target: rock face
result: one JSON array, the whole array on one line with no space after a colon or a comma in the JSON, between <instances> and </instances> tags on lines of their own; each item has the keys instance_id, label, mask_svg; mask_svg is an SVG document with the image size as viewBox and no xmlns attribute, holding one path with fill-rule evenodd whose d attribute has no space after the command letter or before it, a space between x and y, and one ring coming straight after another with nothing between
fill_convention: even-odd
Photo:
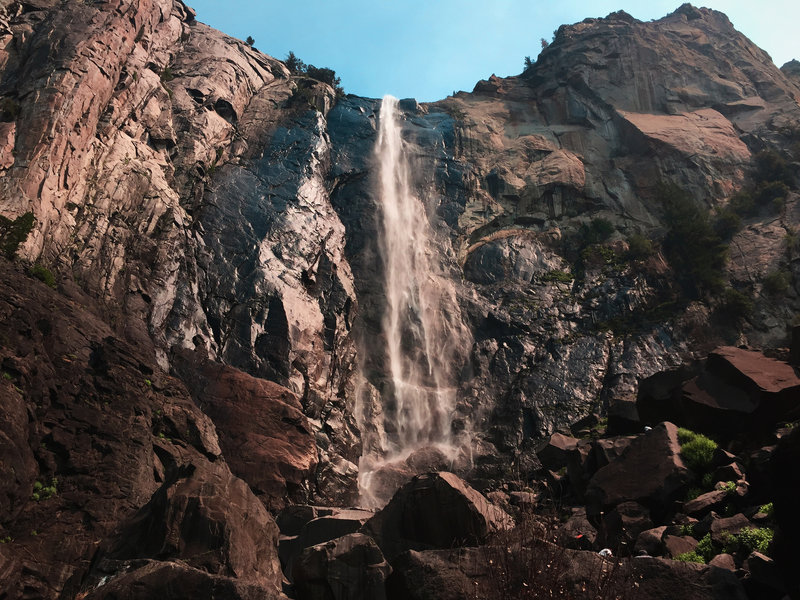
<instances>
[{"instance_id":1,"label":"rock face","mask_svg":"<svg viewBox=\"0 0 800 600\"><path fill-rule=\"evenodd\" d=\"M74 2L5 0L0 6L0 299L0 462L0 564L0 578L8 598L74 596L93 575L85 572L97 545L159 494L187 500L179 512L223 529L242 516L211 517L188 504L213 505L204 486L241 501L249 516L256 507L236 475L271 509L296 501L348 505L356 498L359 458L380 456L395 428L381 323L386 302L378 238L374 151L380 100L337 96L325 83L291 73L281 62L200 23L181 0ZM475 343L463 348L451 430L471 441L454 460L436 448L423 448L381 473L390 491L418 472L451 468L485 485L514 471L525 477L539 469L539 441L596 413L614 415L620 432L638 433L643 419L634 403L639 382L725 344L784 345L787 325L800 308L796 235L800 202L792 190L744 218L746 227L732 238L726 278L738 292L754 297L753 312L739 320L721 317L726 304L716 298L686 301L657 243L669 228L656 184L663 180L685 187L702 207L722 213L753 172L752 157L766 148L784 153L792 185L800 111L796 61L779 70L719 12L685 5L657 22L642 23L621 12L563 27L533 65L518 77L491 78L435 104L400 101L404 141L424 162L414 168L439 255L440 275L454 280L457 308ZM631 441L581 442L555 453L568 477L551 474L581 497L588 486L603 507L633 501L663 510L683 472L666 428ZM194 563L189 542L168 562L154 555L119 555L127 569L90 593L104 597L171 596L181 580L187 595L206 598L211 588L241 598L279 594L271 575L265 579L215 546L207 564ZM451 544L457 528L469 522L478 540L505 521L480 495L440 473L415 484L462 507L402 534L426 547ZM775 385L733 348L708 361L708 370L739 390L746 417L796 419L796 384ZM671 460L641 491L628 489L617 470L654 439ZM700 379L680 392L699 406L714 396ZM634 253L637 234L655 241L654 252ZM193 467L204 484L174 478ZM31 231L18 229L33 216Z\"/></svg>"},{"instance_id":2,"label":"rock face","mask_svg":"<svg viewBox=\"0 0 800 600\"><path fill-rule=\"evenodd\" d=\"M184 378L195 401L214 422L220 437L221 448L235 474L244 479L269 508L279 508L288 499L299 503L311 495L317 463L317 451L313 433L299 401L289 390L269 381L253 377L237 369L207 360L201 356L198 363L195 353L183 352L181 358L173 357L173 363Z\"/></svg>"}]
</instances>

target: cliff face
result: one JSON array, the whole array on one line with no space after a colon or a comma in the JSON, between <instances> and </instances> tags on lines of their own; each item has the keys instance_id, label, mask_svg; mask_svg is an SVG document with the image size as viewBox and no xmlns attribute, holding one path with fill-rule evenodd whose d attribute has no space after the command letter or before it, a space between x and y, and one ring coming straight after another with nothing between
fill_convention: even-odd
<instances>
[{"instance_id":1,"label":"cliff face","mask_svg":"<svg viewBox=\"0 0 800 600\"><path fill-rule=\"evenodd\" d=\"M28 584L50 597L74 574L77 561L171 477L164 456L175 467L228 460L213 478L242 477L269 508L304 499L340 505L355 501L359 457L379 450L392 427L379 393L387 384L381 322L385 301L378 231L374 152L379 101L351 96L337 100L328 85L289 73L283 64L196 21L192 10L178 1L102 2L0 2L0 214L10 222L32 211L36 224L15 253L20 264L37 263L56 273L56 293L4 262L4 328L22 333L2 337L4 372L9 374L3 444L18 476L3 484L0 523L22 549L38 542L26 536L43 505L31 501L34 483L52 477L71 479L95 469L63 458L94 435L121 439L96 451L124 462L106 473L111 488L126 487L126 501L99 506L101 524L84 530L57 575L28 574ZM473 335L458 394L454 426L473 433L473 461L460 464L466 474L491 479L535 464L534 441L595 413L628 415L640 379L692 358L695 352L721 339L771 345L785 343L787 325L799 309L797 247L783 241L800 222L797 194L789 192L779 211L750 215L732 241L726 278L755 299L755 309L743 322L714 322L707 302L680 303L676 275L660 254L629 260L625 250L636 233L659 241L669 228L656 183L669 180L689 191L703 209L720 208L749 181L753 154L772 147L787 153L800 118L800 86L790 63L781 72L720 13L687 5L658 22L640 23L622 12L560 28L555 40L521 76L480 81L473 90L429 105L401 100L404 139L416 149L419 185L441 254L442 273L455 281L462 313ZM104 360L142 372L147 401L124 379L116 392L98 380L95 349L109 344L126 349ZM127 398L135 414L88 425L80 413L83 391L98 386L97 398ZM57 320L87 339L52 352L40 322ZM780 301L764 292L764 277L780 269L792 275ZM33 357L46 353L54 371L43 380ZM2 554L0 575L29 568ZM88 484L71 483L76 503L94 494ZM183 414L169 430L158 423L169 411ZM598 223L610 229L602 239L587 235Z\"/></svg>"}]
</instances>

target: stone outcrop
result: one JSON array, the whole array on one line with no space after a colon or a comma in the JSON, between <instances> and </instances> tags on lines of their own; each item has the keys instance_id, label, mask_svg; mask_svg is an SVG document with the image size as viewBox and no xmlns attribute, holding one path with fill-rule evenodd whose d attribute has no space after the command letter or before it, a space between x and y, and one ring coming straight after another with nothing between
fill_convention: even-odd
<instances>
[{"instance_id":1,"label":"stone outcrop","mask_svg":"<svg viewBox=\"0 0 800 600\"><path fill-rule=\"evenodd\" d=\"M221 448L233 472L246 481L268 507L276 509L288 500L297 502L307 499L313 492L314 476L317 463L317 449L312 429L297 397L288 390L275 383L254 377L232 367L209 361L201 356L198 362L192 353L184 352L180 358L173 356L173 363L183 376L195 401L214 422L219 435Z\"/></svg>"}]
</instances>

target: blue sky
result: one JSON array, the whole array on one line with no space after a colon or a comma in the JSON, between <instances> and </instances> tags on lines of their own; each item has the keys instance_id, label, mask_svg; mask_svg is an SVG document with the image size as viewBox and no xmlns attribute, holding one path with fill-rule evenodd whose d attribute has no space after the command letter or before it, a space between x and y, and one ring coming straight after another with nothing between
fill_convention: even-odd
<instances>
[{"instance_id":1,"label":"blue sky","mask_svg":"<svg viewBox=\"0 0 800 600\"><path fill-rule=\"evenodd\" d=\"M559 25L602 16L621 8L641 20L657 19L675 10L682 2L657 0L648 2L621 0L561 0L553 3L542 0L347 0L299 0L274 2L259 0L186 0L197 12L197 19L241 40L252 35L259 50L281 59L291 50L305 62L334 69L341 78L346 92L371 97L382 97L385 93L427 101L442 99L456 90L470 91L476 82L493 74L504 76L520 74L526 54L535 59L540 50L540 38L550 39ZM719 0L696 4L725 12L738 29L770 54L778 66L800 55L797 30L800 19L800 0Z\"/></svg>"}]
</instances>

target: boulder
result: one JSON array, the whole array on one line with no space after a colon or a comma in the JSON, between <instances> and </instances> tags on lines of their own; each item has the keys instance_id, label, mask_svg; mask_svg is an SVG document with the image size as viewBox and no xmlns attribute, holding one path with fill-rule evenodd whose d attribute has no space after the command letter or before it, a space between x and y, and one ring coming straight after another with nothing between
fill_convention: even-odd
<instances>
[{"instance_id":1,"label":"boulder","mask_svg":"<svg viewBox=\"0 0 800 600\"><path fill-rule=\"evenodd\" d=\"M585 510L573 511L573 513L566 522L558 528L557 533L558 544L562 547L579 550L597 550L597 530L586 517Z\"/></svg>"},{"instance_id":2,"label":"boulder","mask_svg":"<svg viewBox=\"0 0 800 600\"><path fill-rule=\"evenodd\" d=\"M161 561L175 561L211 574L236 578L243 582L251 582L265 589L280 590L282 578L277 551L278 528L273 519L243 481L232 475L223 462L206 465L189 465L174 470L148 503L111 538L105 542L101 551L106 565L139 559L157 559Z\"/></svg>"},{"instance_id":3,"label":"boulder","mask_svg":"<svg viewBox=\"0 0 800 600\"><path fill-rule=\"evenodd\" d=\"M623 556L630 555L633 551L635 542L641 533L654 527L649 510L637 502L625 501L602 515L600 533L598 542L600 546L612 549L615 554Z\"/></svg>"},{"instance_id":4,"label":"boulder","mask_svg":"<svg viewBox=\"0 0 800 600\"><path fill-rule=\"evenodd\" d=\"M291 571L298 600L359 600L363 599L386 600L385 582L392 570L374 540L364 534L354 533L324 543L306 548L294 563Z\"/></svg>"},{"instance_id":5,"label":"boulder","mask_svg":"<svg viewBox=\"0 0 800 600\"><path fill-rule=\"evenodd\" d=\"M372 536L390 560L405 550L414 549L450 548L455 546L479 544L492 533L512 527L514 522L507 514L487 501L485 497L452 473L438 472L418 476L399 489L390 502L364 525L362 532Z\"/></svg>"},{"instance_id":6,"label":"boulder","mask_svg":"<svg viewBox=\"0 0 800 600\"><path fill-rule=\"evenodd\" d=\"M732 534L738 534L743 529L747 527L752 527L751 523L743 513L738 513L730 517L713 519L710 526L710 532L712 537L712 541L719 544L724 544L728 536Z\"/></svg>"},{"instance_id":7,"label":"boulder","mask_svg":"<svg viewBox=\"0 0 800 600\"><path fill-rule=\"evenodd\" d=\"M292 581L294 571L293 567L296 560L304 549L357 532L375 513L371 511L352 509L313 509L319 516L310 520L303 525L297 535L281 537L279 548L280 559L286 576Z\"/></svg>"},{"instance_id":8,"label":"boulder","mask_svg":"<svg viewBox=\"0 0 800 600\"><path fill-rule=\"evenodd\" d=\"M100 577L90 590L77 596L86 600L150 600L155 598L166 600L218 600L222 598L226 600L288 600L286 596L278 591L272 586L264 586L245 580L215 575L180 562L145 560L124 561L115 565L120 571L112 571ZM98 574L102 573L102 562L97 570Z\"/></svg>"},{"instance_id":9,"label":"boulder","mask_svg":"<svg viewBox=\"0 0 800 600\"><path fill-rule=\"evenodd\" d=\"M218 432L221 447L233 473L247 482L268 508L281 508L289 499L296 502L308 499L317 463L317 449L313 432L298 398L287 389L273 382L257 378L235 368L203 359L194 353L183 351L174 353L173 363L186 382L195 401L214 422Z\"/></svg>"},{"instance_id":10,"label":"boulder","mask_svg":"<svg viewBox=\"0 0 800 600\"><path fill-rule=\"evenodd\" d=\"M712 490L684 503L683 510L687 515L698 518L703 516L712 510L719 510L723 508L728 501L729 493L725 490Z\"/></svg>"},{"instance_id":11,"label":"boulder","mask_svg":"<svg viewBox=\"0 0 800 600\"><path fill-rule=\"evenodd\" d=\"M715 567L725 569L731 571L736 571L736 564L734 559L732 555L726 553L722 553L715 556L708 562L709 565Z\"/></svg>"},{"instance_id":12,"label":"boulder","mask_svg":"<svg viewBox=\"0 0 800 600\"><path fill-rule=\"evenodd\" d=\"M693 551L697 547L698 541L690 536L665 535L663 539L666 555L671 558L676 558L678 555Z\"/></svg>"},{"instance_id":13,"label":"boulder","mask_svg":"<svg viewBox=\"0 0 800 600\"><path fill-rule=\"evenodd\" d=\"M626 501L638 501L659 513L665 511L671 502L681 496L685 490L689 479L689 472L680 455L680 446L677 435L677 427L670 423L662 423L634 439L619 458L597 471L590 481L586 494L588 503L598 511Z\"/></svg>"},{"instance_id":14,"label":"boulder","mask_svg":"<svg viewBox=\"0 0 800 600\"><path fill-rule=\"evenodd\" d=\"M563 468L567 467L570 452L575 449L579 441L578 439L564 435L560 433L554 433L550 437L546 444L537 451L537 455L543 467L553 471L558 471Z\"/></svg>"},{"instance_id":15,"label":"boulder","mask_svg":"<svg viewBox=\"0 0 800 600\"><path fill-rule=\"evenodd\" d=\"M633 554L638 555L644 553L650 556L661 556L665 550L665 545L663 541L667 526L662 526L643 531L637 536Z\"/></svg>"},{"instance_id":16,"label":"boulder","mask_svg":"<svg viewBox=\"0 0 800 600\"><path fill-rule=\"evenodd\" d=\"M750 576L743 581L750 598L757 598L767 600L778 600L785 597L788 591L783 581L779 570L773 559L759 552L752 552L746 559L745 567Z\"/></svg>"},{"instance_id":17,"label":"boulder","mask_svg":"<svg viewBox=\"0 0 800 600\"><path fill-rule=\"evenodd\" d=\"M334 511L333 508L308 505L289 505L276 514L275 520L282 535L292 536L299 535L304 525L313 519L318 517L331 515Z\"/></svg>"}]
</instances>

